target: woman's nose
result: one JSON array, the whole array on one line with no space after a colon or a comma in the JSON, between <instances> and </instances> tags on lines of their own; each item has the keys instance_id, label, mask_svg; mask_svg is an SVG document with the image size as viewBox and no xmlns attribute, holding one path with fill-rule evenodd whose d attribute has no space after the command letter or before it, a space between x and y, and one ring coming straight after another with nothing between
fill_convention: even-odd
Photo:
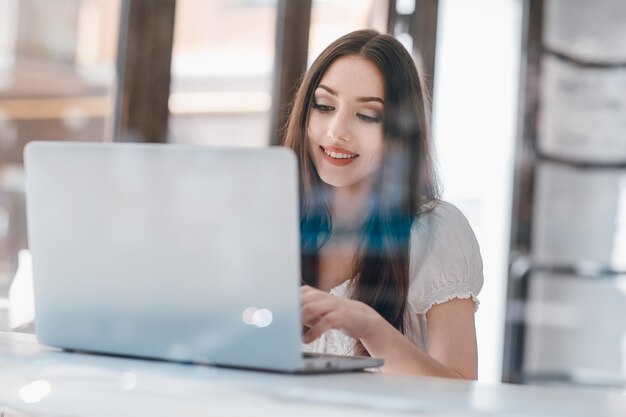
<instances>
[{"instance_id":1,"label":"woman's nose","mask_svg":"<svg viewBox=\"0 0 626 417\"><path fill-rule=\"evenodd\" d=\"M328 129L328 135L331 139L335 140L339 140L350 141L351 137L348 115L341 111L337 111L333 116L329 122Z\"/></svg>"}]
</instances>

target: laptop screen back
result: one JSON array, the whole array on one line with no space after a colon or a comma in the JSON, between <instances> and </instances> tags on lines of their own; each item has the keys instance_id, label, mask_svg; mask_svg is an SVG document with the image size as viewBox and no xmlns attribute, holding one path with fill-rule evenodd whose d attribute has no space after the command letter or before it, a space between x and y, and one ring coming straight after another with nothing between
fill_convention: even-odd
<instances>
[{"instance_id":1,"label":"laptop screen back","mask_svg":"<svg viewBox=\"0 0 626 417\"><path fill-rule=\"evenodd\" d=\"M28 235L33 261L37 337L45 344L66 348L177 360L288 370L296 367L300 360L300 326L298 292L300 273L297 162L292 152L284 148L232 149L162 145L32 142L26 148Z\"/></svg>"}]
</instances>

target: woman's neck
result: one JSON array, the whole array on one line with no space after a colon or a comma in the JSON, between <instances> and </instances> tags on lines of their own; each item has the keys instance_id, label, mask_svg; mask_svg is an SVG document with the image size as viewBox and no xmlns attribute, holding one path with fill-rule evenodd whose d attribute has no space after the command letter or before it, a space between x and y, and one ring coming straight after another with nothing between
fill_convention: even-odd
<instances>
[{"instance_id":1,"label":"woman's neck","mask_svg":"<svg viewBox=\"0 0 626 417\"><path fill-rule=\"evenodd\" d=\"M329 239L320 250L320 262L318 274L318 288L328 291L353 277L353 262L356 254L357 240L361 227L369 214L371 183L361 182L357 186L345 187L330 187L329 197L330 211L332 222L332 231Z\"/></svg>"},{"instance_id":2,"label":"woman's neck","mask_svg":"<svg viewBox=\"0 0 626 417\"><path fill-rule=\"evenodd\" d=\"M361 183L356 186L346 187L332 187L330 194L330 204L331 216L334 229L349 230L358 229L365 221L369 212L370 201L369 200L372 183Z\"/></svg>"}]
</instances>

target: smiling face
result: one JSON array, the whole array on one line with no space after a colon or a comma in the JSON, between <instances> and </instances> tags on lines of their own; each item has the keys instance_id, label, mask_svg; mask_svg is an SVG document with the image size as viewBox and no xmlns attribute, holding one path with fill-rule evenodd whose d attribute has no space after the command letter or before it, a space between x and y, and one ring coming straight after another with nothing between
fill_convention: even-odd
<instances>
[{"instance_id":1,"label":"smiling face","mask_svg":"<svg viewBox=\"0 0 626 417\"><path fill-rule=\"evenodd\" d=\"M354 55L349 55L337 59L329 66L314 93L314 102L309 114L307 133L311 158L320 178L327 184L336 187L369 187L381 163L383 152L383 127L382 120L384 104L384 89L382 76L374 64L364 58Z\"/></svg>"}]
</instances>

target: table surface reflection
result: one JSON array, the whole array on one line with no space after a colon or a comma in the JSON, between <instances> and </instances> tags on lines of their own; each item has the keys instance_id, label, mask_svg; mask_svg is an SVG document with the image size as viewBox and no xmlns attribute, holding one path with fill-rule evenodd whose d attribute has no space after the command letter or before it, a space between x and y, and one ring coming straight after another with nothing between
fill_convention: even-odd
<instances>
[{"instance_id":1,"label":"table surface reflection","mask_svg":"<svg viewBox=\"0 0 626 417\"><path fill-rule=\"evenodd\" d=\"M40 345L33 335L13 332L0 332L0 412L5 416L170 416L174 415L267 416L317 416L422 415L452 416L471 415L526 416L626 416L626 396L618 392L595 392L563 388L482 383L435 378L394 376L375 373L359 373L305 376L276 374L79 353L70 353Z\"/></svg>"}]
</instances>

